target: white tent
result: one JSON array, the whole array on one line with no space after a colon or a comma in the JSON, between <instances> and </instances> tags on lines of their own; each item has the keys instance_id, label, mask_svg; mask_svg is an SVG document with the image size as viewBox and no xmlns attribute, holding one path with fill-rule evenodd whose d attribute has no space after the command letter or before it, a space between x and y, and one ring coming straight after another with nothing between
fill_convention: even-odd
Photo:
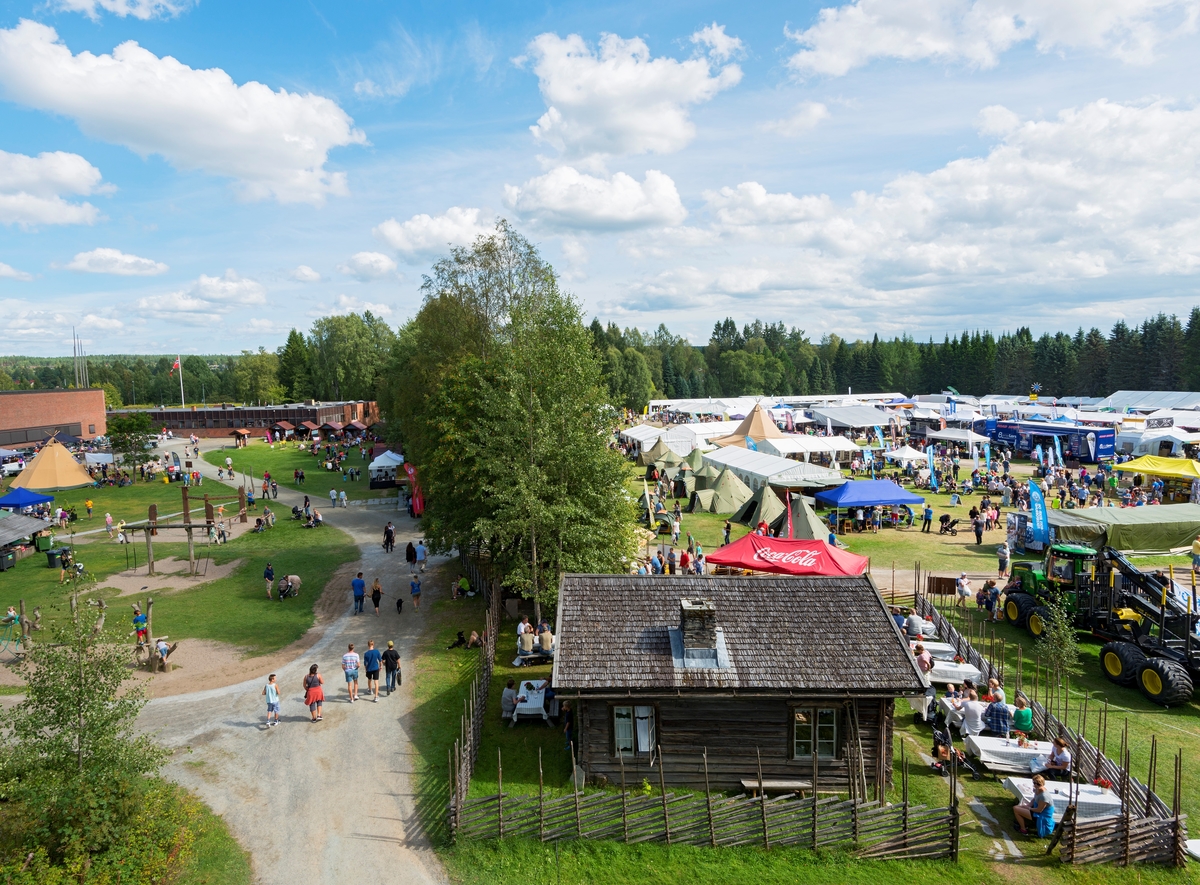
<instances>
[{"instance_id":1,"label":"white tent","mask_svg":"<svg viewBox=\"0 0 1200 885\"><path fill-rule=\"evenodd\" d=\"M728 434L737 429L741 422L733 421L716 421L684 424L670 427L660 435L668 447L681 456L687 456L696 448L704 448L710 439Z\"/></svg>"},{"instance_id":2,"label":"white tent","mask_svg":"<svg viewBox=\"0 0 1200 885\"><path fill-rule=\"evenodd\" d=\"M665 433L666 428L645 424L638 424L625 429L620 432L620 436L626 440L635 442L641 447L646 447L646 445Z\"/></svg>"},{"instance_id":3,"label":"white tent","mask_svg":"<svg viewBox=\"0 0 1200 885\"><path fill-rule=\"evenodd\" d=\"M846 481L840 472L758 451L728 445L703 455L703 460L719 468L728 468L754 491L766 484L787 487L817 487L839 485Z\"/></svg>"},{"instance_id":4,"label":"white tent","mask_svg":"<svg viewBox=\"0 0 1200 885\"><path fill-rule=\"evenodd\" d=\"M114 455L107 453L85 453L84 461L85 465L93 465L114 464Z\"/></svg>"},{"instance_id":5,"label":"white tent","mask_svg":"<svg viewBox=\"0 0 1200 885\"><path fill-rule=\"evenodd\" d=\"M944 441L962 443L987 443L991 442L990 438L976 433L967 428L949 428L945 430L927 432L927 438Z\"/></svg>"},{"instance_id":6,"label":"white tent","mask_svg":"<svg viewBox=\"0 0 1200 885\"><path fill-rule=\"evenodd\" d=\"M926 462L928 457L927 454L910 446L905 445L903 447L883 453L884 458L902 463L915 462Z\"/></svg>"},{"instance_id":7,"label":"white tent","mask_svg":"<svg viewBox=\"0 0 1200 885\"><path fill-rule=\"evenodd\" d=\"M374 476L390 474L394 476L397 472L404 462L403 456L391 451L386 451L376 458L369 464L368 469L369 475Z\"/></svg>"}]
</instances>

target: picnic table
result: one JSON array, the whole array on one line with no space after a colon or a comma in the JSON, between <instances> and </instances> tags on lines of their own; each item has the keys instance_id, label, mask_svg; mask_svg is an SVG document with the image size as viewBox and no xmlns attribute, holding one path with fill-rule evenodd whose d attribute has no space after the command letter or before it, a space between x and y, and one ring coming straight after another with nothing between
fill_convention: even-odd
<instances>
[{"instance_id":1,"label":"picnic table","mask_svg":"<svg viewBox=\"0 0 1200 885\"><path fill-rule=\"evenodd\" d=\"M1038 757L1048 757L1053 748L1053 743L1042 741L1031 741L1024 747L1019 746L1015 739L1008 739L992 736L967 736L964 740L966 751L992 770L1017 774L1030 774L1035 772L1034 761Z\"/></svg>"},{"instance_id":2,"label":"picnic table","mask_svg":"<svg viewBox=\"0 0 1200 885\"><path fill-rule=\"evenodd\" d=\"M1074 785L1068 783L1047 781L1045 789L1047 797L1053 806L1055 819L1059 821L1077 790L1077 819L1084 820L1120 816L1122 804L1116 793L1090 784ZM1032 802L1034 791L1031 778L1019 777L1008 777L1003 782L1004 788L1020 801Z\"/></svg>"},{"instance_id":3,"label":"picnic table","mask_svg":"<svg viewBox=\"0 0 1200 885\"><path fill-rule=\"evenodd\" d=\"M547 690L531 688L535 684L531 682L524 682L519 689L518 699L523 698L525 700L518 700L511 720L514 725L521 718L539 718L550 724L550 717L557 714L557 700L551 700L552 710L547 709L545 694Z\"/></svg>"},{"instance_id":4,"label":"picnic table","mask_svg":"<svg viewBox=\"0 0 1200 885\"><path fill-rule=\"evenodd\" d=\"M982 674L975 666L965 663L956 663L952 661L935 660L933 667L927 676L930 683L941 685L948 683L959 685L966 679L978 683Z\"/></svg>"},{"instance_id":5,"label":"picnic table","mask_svg":"<svg viewBox=\"0 0 1200 885\"><path fill-rule=\"evenodd\" d=\"M957 649L952 644L936 641L928 641L920 640L921 643L926 651L936 660L949 661L953 661L954 657L958 655ZM910 650L915 651L915 646L918 640L909 640Z\"/></svg>"}]
</instances>

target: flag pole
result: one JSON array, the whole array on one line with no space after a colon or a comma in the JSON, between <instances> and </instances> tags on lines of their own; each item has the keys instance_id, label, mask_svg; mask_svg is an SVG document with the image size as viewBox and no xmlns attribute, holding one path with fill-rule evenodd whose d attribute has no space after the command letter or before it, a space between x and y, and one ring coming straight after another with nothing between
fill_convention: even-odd
<instances>
[{"instance_id":1,"label":"flag pole","mask_svg":"<svg viewBox=\"0 0 1200 885\"><path fill-rule=\"evenodd\" d=\"M181 357L177 354L177 364L179 368L179 376L181 400L181 408L186 407L184 395L184 388L182 374L182 366Z\"/></svg>"}]
</instances>

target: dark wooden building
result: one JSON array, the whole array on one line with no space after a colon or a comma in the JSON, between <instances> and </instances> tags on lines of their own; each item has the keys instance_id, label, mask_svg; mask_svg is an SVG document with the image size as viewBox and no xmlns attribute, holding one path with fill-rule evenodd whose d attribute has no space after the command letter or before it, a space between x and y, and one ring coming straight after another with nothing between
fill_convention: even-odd
<instances>
[{"instance_id":1,"label":"dark wooden building","mask_svg":"<svg viewBox=\"0 0 1200 885\"><path fill-rule=\"evenodd\" d=\"M925 689L909 649L870 577L717 577L566 575L561 582L553 679L556 694L574 703L578 760L589 778L620 782L622 761L627 783L658 782L660 763L667 784L704 786L703 752L707 751L711 787L737 790L743 778L756 778L759 752L764 779L799 781L811 779L814 751L818 757L820 789L847 789L850 771L867 787L891 782L894 705L897 697L920 695Z\"/></svg>"}]
</instances>

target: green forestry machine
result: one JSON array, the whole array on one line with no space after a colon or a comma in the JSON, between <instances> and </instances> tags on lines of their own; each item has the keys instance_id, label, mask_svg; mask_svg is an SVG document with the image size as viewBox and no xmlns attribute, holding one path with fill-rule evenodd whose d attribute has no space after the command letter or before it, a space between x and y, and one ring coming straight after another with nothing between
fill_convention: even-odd
<instances>
[{"instance_id":1,"label":"green forestry machine","mask_svg":"<svg viewBox=\"0 0 1200 885\"><path fill-rule=\"evenodd\" d=\"M1072 544L1052 544L1042 563L1015 563L1005 601L1005 616L1011 623L1040 637L1045 631L1051 606L1059 606L1067 613L1075 627L1105 641L1100 653L1100 664L1106 678L1121 686L1137 686L1148 699L1165 707L1186 704L1193 695L1193 683L1200 680L1200 638L1195 634L1200 617L1192 593L1177 594L1166 574L1141 572L1116 550L1106 547L1099 550Z\"/></svg>"}]
</instances>

